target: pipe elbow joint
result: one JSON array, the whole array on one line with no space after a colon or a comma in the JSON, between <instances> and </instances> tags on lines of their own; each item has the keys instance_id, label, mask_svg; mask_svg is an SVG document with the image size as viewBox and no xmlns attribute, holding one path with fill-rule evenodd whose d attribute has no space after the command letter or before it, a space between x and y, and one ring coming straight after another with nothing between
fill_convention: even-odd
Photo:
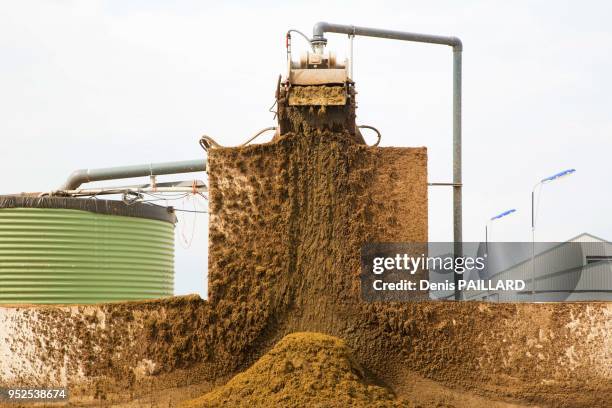
<instances>
[{"instance_id":1,"label":"pipe elbow joint","mask_svg":"<svg viewBox=\"0 0 612 408\"><path fill-rule=\"evenodd\" d=\"M72 172L64 184L59 190L72 190L77 188L83 183L88 181L88 169L79 169Z\"/></svg>"},{"instance_id":2,"label":"pipe elbow joint","mask_svg":"<svg viewBox=\"0 0 612 408\"><path fill-rule=\"evenodd\" d=\"M459 52L463 51L463 45L461 39L457 37L451 37L451 46L453 47L453 51L457 51Z\"/></svg>"},{"instance_id":3,"label":"pipe elbow joint","mask_svg":"<svg viewBox=\"0 0 612 408\"><path fill-rule=\"evenodd\" d=\"M324 38L324 33L328 30L329 24L330 23L324 22L317 22L313 27L313 40L320 40Z\"/></svg>"}]
</instances>

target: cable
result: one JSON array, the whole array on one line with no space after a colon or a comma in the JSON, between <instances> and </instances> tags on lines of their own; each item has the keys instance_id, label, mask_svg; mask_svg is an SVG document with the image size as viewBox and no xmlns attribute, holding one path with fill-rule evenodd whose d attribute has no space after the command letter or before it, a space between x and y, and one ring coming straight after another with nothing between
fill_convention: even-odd
<instances>
[{"instance_id":1,"label":"cable","mask_svg":"<svg viewBox=\"0 0 612 408\"><path fill-rule=\"evenodd\" d=\"M199 141L200 146L207 152L212 148L221 148L226 147L218 143L211 137L207 135L202 135ZM247 145L262 134L268 131L272 130L276 130L278 128L275 126L271 126L263 129L259 131L253 136L238 146L239 147L243 147Z\"/></svg>"},{"instance_id":2,"label":"cable","mask_svg":"<svg viewBox=\"0 0 612 408\"><path fill-rule=\"evenodd\" d=\"M275 130L277 129L276 126L270 126L272 127L267 127L263 129L258 132L253 136L249 139L240 145L238 146L242 147L247 145L252 141L262 134L266 132L266 131Z\"/></svg>"},{"instance_id":3,"label":"cable","mask_svg":"<svg viewBox=\"0 0 612 408\"><path fill-rule=\"evenodd\" d=\"M195 234L197 216L196 212L192 219L192 226L190 238L188 240L185 234L185 224L184 222L181 226L180 232L180 235L182 239L183 248L185 249L189 249L192 245ZM192 203L195 212L195 203L193 200ZM183 203L185 203L185 200L183 200ZM194 211L189 211L192 212Z\"/></svg>"},{"instance_id":4,"label":"cable","mask_svg":"<svg viewBox=\"0 0 612 408\"><path fill-rule=\"evenodd\" d=\"M181 209L175 208L172 210L181 212L196 213L210 213L207 211L193 210Z\"/></svg>"},{"instance_id":5,"label":"cable","mask_svg":"<svg viewBox=\"0 0 612 408\"><path fill-rule=\"evenodd\" d=\"M372 126L366 125L360 125L356 127L359 128L364 128L369 129L375 131L378 137L378 139L376 143L372 145L369 146L373 147L378 146L381 140L381 134L379 130Z\"/></svg>"},{"instance_id":6,"label":"cable","mask_svg":"<svg viewBox=\"0 0 612 408\"><path fill-rule=\"evenodd\" d=\"M168 200L175 200L182 199L190 195L192 193L178 193L180 194L173 193L166 195L159 195L165 193L152 193L146 192L142 194L144 194L155 198Z\"/></svg>"},{"instance_id":7,"label":"cable","mask_svg":"<svg viewBox=\"0 0 612 408\"><path fill-rule=\"evenodd\" d=\"M298 30L294 29L289 29L291 30L288 30L287 34L294 32L298 34L304 38L308 43L312 51L314 51L314 48L310 39L302 32Z\"/></svg>"},{"instance_id":8,"label":"cable","mask_svg":"<svg viewBox=\"0 0 612 408\"><path fill-rule=\"evenodd\" d=\"M200 146L201 146L207 153L210 148L213 148L224 147L219 144L211 137L207 135L202 135L199 141Z\"/></svg>"},{"instance_id":9,"label":"cable","mask_svg":"<svg viewBox=\"0 0 612 408\"><path fill-rule=\"evenodd\" d=\"M279 74L275 93L275 98L274 103L270 106L269 111L270 112L274 114L273 119L275 121L278 115L278 111L273 109L276 105L277 107L278 100L280 97L280 89L282 77L283 76Z\"/></svg>"},{"instance_id":10,"label":"cable","mask_svg":"<svg viewBox=\"0 0 612 408\"><path fill-rule=\"evenodd\" d=\"M274 114L273 119L274 120L275 120L278 114L278 113L274 108L277 104L278 101L275 99L273 103L270 107L268 111Z\"/></svg>"}]
</instances>

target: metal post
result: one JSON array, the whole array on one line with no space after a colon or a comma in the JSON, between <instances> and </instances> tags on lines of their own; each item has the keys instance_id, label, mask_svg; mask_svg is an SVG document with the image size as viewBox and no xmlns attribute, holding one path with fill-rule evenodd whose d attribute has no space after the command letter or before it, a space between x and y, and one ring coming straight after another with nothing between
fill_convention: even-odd
<instances>
[{"instance_id":1,"label":"metal post","mask_svg":"<svg viewBox=\"0 0 612 408\"><path fill-rule=\"evenodd\" d=\"M555 174L549 177L544 178L535 185L532 190L531 197L531 217L532 239L532 301L535 302L535 297L537 289L536 282L535 257L535 223L536 219L535 210L535 192L538 187L543 188L544 184L561 178L572 174L576 172L576 169L571 168Z\"/></svg>"},{"instance_id":2,"label":"metal post","mask_svg":"<svg viewBox=\"0 0 612 408\"><path fill-rule=\"evenodd\" d=\"M485 225L485 256L487 257L487 261L488 263L488 224L493 221L489 220ZM489 284L488 283L489 288L487 290L487 300L491 302L491 293L490 286L491 280L490 275L490 271L487 264L487 272Z\"/></svg>"},{"instance_id":3,"label":"metal post","mask_svg":"<svg viewBox=\"0 0 612 408\"><path fill-rule=\"evenodd\" d=\"M354 80L353 71L354 65L353 54L354 56L353 50L354 34L349 34L349 48L350 60L349 73L349 77L353 82Z\"/></svg>"},{"instance_id":4,"label":"metal post","mask_svg":"<svg viewBox=\"0 0 612 408\"><path fill-rule=\"evenodd\" d=\"M532 302L535 302L536 281L535 260L535 216L534 212L535 200L535 190L539 184L539 182L533 189L531 195L531 221L532 243L532 255L531 259L532 267L532 281L531 288Z\"/></svg>"},{"instance_id":5,"label":"metal post","mask_svg":"<svg viewBox=\"0 0 612 408\"><path fill-rule=\"evenodd\" d=\"M291 36L290 32L287 32L286 37L286 47L287 67L287 79L291 78L290 77L291 67L292 62L291 45Z\"/></svg>"}]
</instances>

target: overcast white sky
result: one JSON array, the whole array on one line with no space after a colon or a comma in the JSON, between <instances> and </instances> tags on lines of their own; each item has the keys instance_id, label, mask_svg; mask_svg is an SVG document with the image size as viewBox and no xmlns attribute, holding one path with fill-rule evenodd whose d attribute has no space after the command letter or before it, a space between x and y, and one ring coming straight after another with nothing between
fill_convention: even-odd
<instances>
[{"instance_id":1,"label":"overcast white sky","mask_svg":"<svg viewBox=\"0 0 612 408\"><path fill-rule=\"evenodd\" d=\"M530 240L530 190L539 179L570 167L578 169L574 176L546 186L541 196L536 239L544 241L561 241L585 231L612 240L611 199L612 149L612 5L608 2L447 1L241 2L171 1L18 1L0 0L0 82L1 192L42 191L56 189L73 169L201 158L197 141L203 132L228 145L240 143L257 130L275 124L268 110L273 101L276 78L285 68L284 32L292 27L310 34L312 25L319 20L460 37L464 44L463 154L464 172L464 240L483 240L485 220L505 209L516 208L518 212L492 226L493 240L520 241ZM382 146L428 146L430 182L451 181L451 52L449 47L360 38L355 41L355 78L359 95L358 123L377 126L383 134ZM195 224L194 240L187 250L177 240L176 293L205 293L207 217L201 215L195 220L184 216L176 230L189 238ZM430 241L452 240L451 191L440 187L430 189ZM329 34L329 48L345 54L346 37ZM304 44L295 39L294 50L304 50Z\"/></svg>"}]
</instances>

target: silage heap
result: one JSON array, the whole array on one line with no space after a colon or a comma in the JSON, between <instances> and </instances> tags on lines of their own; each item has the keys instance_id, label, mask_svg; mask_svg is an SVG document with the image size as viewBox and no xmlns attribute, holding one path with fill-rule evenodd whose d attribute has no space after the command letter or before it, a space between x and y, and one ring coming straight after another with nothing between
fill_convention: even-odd
<instances>
[{"instance_id":1,"label":"silage heap","mask_svg":"<svg viewBox=\"0 0 612 408\"><path fill-rule=\"evenodd\" d=\"M317 333L305 333L288 334L268 352L249 368L233 378L226 384L201 397L185 403L183 408L218 407L247 407L260 406L283 407L346 407L350 406L363 407L383 407L410 406L409 404L399 402L390 390L372 381L343 341L337 338Z\"/></svg>"},{"instance_id":2,"label":"silage heap","mask_svg":"<svg viewBox=\"0 0 612 408\"><path fill-rule=\"evenodd\" d=\"M287 334L298 332L319 332L342 339L365 373L401 398L419 402L424 394L423 378L457 391L461 395L481 395L491 399L556 406L586 407L605 406L612 392L612 305L608 303L514 304L474 303L364 303L359 296L360 245L369 242L427 242L427 164L425 148L366 147L345 133L305 128L301 134L287 134L270 143L236 148L211 148L208 159L210 189L209 300L180 298L149 302L94 306L0 308L0 327L10 334L0 348L0 378L4 384L69 384L74 395L116 401L134 398L149 406L148 395L156 395L155 402L164 403L198 397L248 368L278 367L277 361L257 361ZM233 391L243 386L246 374L227 383ZM427 402L449 404L445 396L429 396ZM222 387L203 400L227 397ZM286 381L306 381L308 370L296 377ZM460 406L478 406L461 400ZM316 358L308 351L303 359ZM364 386L358 377L357 391Z\"/></svg>"}]
</instances>

